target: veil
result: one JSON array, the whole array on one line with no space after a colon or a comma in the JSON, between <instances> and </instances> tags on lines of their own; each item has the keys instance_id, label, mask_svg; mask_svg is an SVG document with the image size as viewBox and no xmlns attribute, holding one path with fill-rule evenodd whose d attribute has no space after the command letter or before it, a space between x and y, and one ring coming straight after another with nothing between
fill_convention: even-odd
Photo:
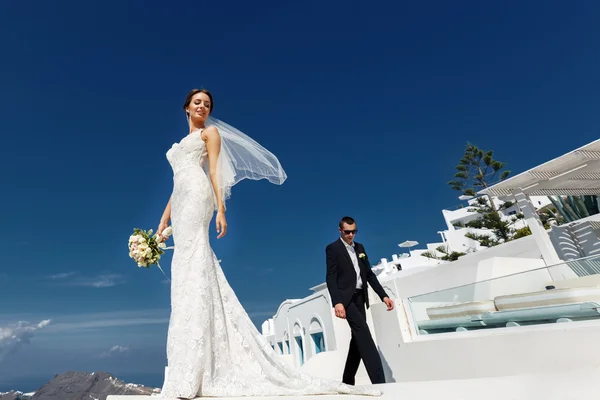
<instances>
[{"instance_id":1,"label":"veil","mask_svg":"<svg viewBox=\"0 0 600 400\"><path fill-rule=\"evenodd\" d=\"M221 139L221 147L217 163L217 184L223 204L231 197L231 188L242 180L247 179L255 180L266 179L271 183L281 185L288 178L277 157L254 140L236 128L216 118L209 116L206 121L205 126L214 126L218 129ZM208 161L202 166L208 174Z\"/></svg>"}]
</instances>

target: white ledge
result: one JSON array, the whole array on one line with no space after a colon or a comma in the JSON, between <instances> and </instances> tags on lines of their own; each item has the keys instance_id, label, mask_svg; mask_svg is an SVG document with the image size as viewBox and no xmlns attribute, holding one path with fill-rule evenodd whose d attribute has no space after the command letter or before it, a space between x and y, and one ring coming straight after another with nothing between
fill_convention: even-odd
<instances>
[{"instance_id":1,"label":"white ledge","mask_svg":"<svg viewBox=\"0 0 600 400\"><path fill-rule=\"evenodd\" d=\"M452 400L480 400L484 398L488 400L546 400L550 399L571 400L591 399L595 397L594 393L600 393L600 367L596 369L579 370L546 374L526 375L456 380L389 383L375 386L381 389L384 394L380 397L341 395L261 397L237 397L228 399L248 400L252 399L275 400L337 400L341 399L350 400L401 400L439 399ZM137 400L164 399L159 396L108 396L106 400ZM467 356L464 362L469 362Z\"/></svg>"}]
</instances>

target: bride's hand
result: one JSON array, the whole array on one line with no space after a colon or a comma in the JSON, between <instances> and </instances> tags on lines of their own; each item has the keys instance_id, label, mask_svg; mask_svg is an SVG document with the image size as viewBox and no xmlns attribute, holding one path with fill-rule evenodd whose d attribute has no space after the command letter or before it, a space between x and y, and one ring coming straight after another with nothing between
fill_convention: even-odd
<instances>
[{"instance_id":1,"label":"bride's hand","mask_svg":"<svg viewBox=\"0 0 600 400\"><path fill-rule=\"evenodd\" d=\"M227 230L227 224L224 212L220 211L217 213L216 220L216 225L217 233L220 233L219 234L216 239L219 239L225 235Z\"/></svg>"},{"instance_id":2,"label":"bride's hand","mask_svg":"<svg viewBox=\"0 0 600 400\"><path fill-rule=\"evenodd\" d=\"M156 231L156 233L160 236L161 240L161 242L163 242L167 239L163 237L162 238L162 233L168 226L168 222L162 221L161 221Z\"/></svg>"}]
</instances>

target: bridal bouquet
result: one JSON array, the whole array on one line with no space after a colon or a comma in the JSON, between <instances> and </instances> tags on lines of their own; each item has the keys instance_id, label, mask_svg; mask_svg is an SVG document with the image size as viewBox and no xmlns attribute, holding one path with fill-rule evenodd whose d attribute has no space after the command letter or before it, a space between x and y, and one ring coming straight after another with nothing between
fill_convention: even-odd
<instances>
[{"instance_id":1,"label":"bridal bouquet","mask_svg":"<svg viewBox=\"0 0 600 400\"><path fill-rule=\"evenodd\" d=\"M129 237L129 241L128 245L129 249L129 256L137 263L138 267L143 267L150 268L150 265L156 264L158 268L162 270L159 264L160 257L165 253L166 245L162 239L167 239L172 233L172 227L168 227L160 234L162 235L154 234L152 229L146 231L135 227L133 234Z\"/></svg>"}]
</instances>

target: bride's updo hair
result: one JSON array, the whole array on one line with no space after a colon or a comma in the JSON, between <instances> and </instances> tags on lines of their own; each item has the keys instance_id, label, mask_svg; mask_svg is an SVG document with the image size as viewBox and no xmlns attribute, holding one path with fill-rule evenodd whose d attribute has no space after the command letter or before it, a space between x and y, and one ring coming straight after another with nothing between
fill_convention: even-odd
<instances>
[{"instance_id":1,"label":"bride's updo hair","mask_svg":"<svg viewBox=\"0 0 600 400\"><path fill-rule=\"evenodd\" d=\"M193 97L194 96L199 93L203 93L207 95L208 96L210 100L211 106L210 105L209 115L211 114L214 108L214 103L212 94L206 89L192 89L188 94L184 103L183 108L187 115L187 111L186 109L189 105L190 104Z\"/></svg>"}]
</instances>

